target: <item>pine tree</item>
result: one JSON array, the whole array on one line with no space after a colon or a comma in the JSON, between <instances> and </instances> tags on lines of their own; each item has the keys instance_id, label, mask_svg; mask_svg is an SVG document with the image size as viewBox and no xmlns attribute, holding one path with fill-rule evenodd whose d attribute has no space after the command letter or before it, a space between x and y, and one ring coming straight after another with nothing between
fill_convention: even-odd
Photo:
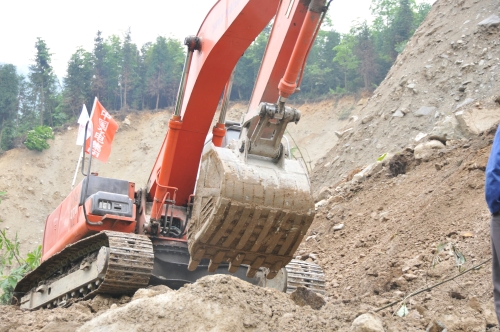
<instances>
[{"instance_id":1,"label":"pine tree","mask_svg":"<svg viewBox=\"0 0 500 332\"><path fill-rule=\"evenodd\" d=\"M97 31L96 39L94 39L93 62L94 66L93 69L93 73L91 85L93 94L101 100L105 97L106 73L106 67L105 62L106 54L106 50L102 36L102 31Z\"/></svg>"},{"instance_id":2,"label":"pine tree","mask_svg":"<svg viewBox=\"0 0 500 332\"><path fill-rule=\"evenodd\" d=\"M121 73L122 71L122 43L120 37L116 35L111 35L104 44L106 52L104 63L105 71L105 104L108 109L115 109L113 110L121 109L123 104L122 95Z\"/></svg>"},{"instance_id":3,"label":"pine tree","mask_svg":"<svg viewBox=\"0 0 500 332\"><path fill-rule=\"evenodd\" d=\"M0 151L11 148L14 129L13 127L18 107L19 84L20 79L16 72L16 67L10 64L0 65Z\"/></svg>"},{"instance_id":4,"label":"pine tree","mask_svg":"<svg viewBox=\"0 0 500 332\"><path fill-rule=\"evenodd\" d=\"M149 51L153 45L151 42L147 42L141 47L138 66L138 72L139 78L137 82L137 85L133 92L134 93L135 107L142 110L146 107L146 96L148 95L147 90L147 76L148 64L147 59Z\"/></svg>"},{"instance_id":5,"label":"pine tree","mask_svg":"<svg viewBox=\"0 0 500 332\"><path fill-rule=\"evenodd\" d=\"M372 84L375 82L375 78L377 74L377 58L375 50L371 32L366 21L357 28L356 43L354 50L354 54L356 55L359 61L359 72L362 76L364 85L364 89L369 90L372 88Z\"/></svg>"},{"instance_id":6,"label":"pine tree","mask_svg":"<svg viewBox=\"0 0 500 332\"><path fill-rule=\"evenodd\" d=\"M131 42L131 32L129 28L124 39L123 47L122 52L122 61L120 83L121 87L123 91L123 103L122 107L128 110L127 93L132 89L133 89L139 77L137 72L138 68L138 53L137 46Z\"/></svg>"},{"instance_id":7,"label":"pine tree","mask_svg":"<svg viewBox=\"0 0 500 332\"><path fill-rule=\"evenodd\" d=\"M166 91L165 106L174 105L177 96L178 88L182 73L184 60L185 58L184 48L180 41L176 40L177 39L167 38L168 60L168 67L167 75L168 75Z\"/></svg>"},{"instance_id":8,"label":"pine tree","mask_svg":"<svg viewBox=\"0 0 500 332\"><path fill-rule=\"evenodd\" d=\"M155 110L158 109L160 97L161 93L166 93L167 81L168 79L167 74L168 68L167 64L169 60L168 55L167 41L165 37L158 36L156 42L149 50L147 61L148 65L146 77L147 91L150 96L155 97Z\"/></svg>"},{"instance_id":9,"label":"pine tree","mask_svg":"<svg viewBox=\"0 0 500 332\"><path fill-rule=\"evenodd\" d=\"M92 96L92 85L91 87L93 72L92 54L81 48L79 48L71 57L70 61L68 63L67 74L64 80L64 98L63 100L64 106L73 116L77 117L83 104L91 105L93 99Z\"/></svg>"},{"instance_id":10,"label":"pine tree","mask_svg":"<svg viewBox=\"0 0 500 332\"><path fill-rule=\"evenodd\" d=\"M357 58L354 54L355 38L352 34L348 34L343 37L341 43L334 48L336 55L332 61L338 63L342 70L344 75L344 91L349 91L347 78L349 74L353 72L358 68L359 62Z\"/></svg>"},{"instance_id":11,"label":"pine tree","mask_svg":"<svg viewBox=\"0 0 500 332\"><path fill-rule=\"evenodd\" d=\"M402 50L404 46L408 40L413 34L414 30L414 12L413 12L410 4L410 0L399 0L399 7L395 13L392 27L393 33L393 39L392 44L395 51Z\"/></svg>"},{"instance_id":12,"label":"pine tree","mask_svg":"<svg viewBox=\"0 0 500 332\"><path fill-rule=\"evenodd\" d=\"M40 125L47 124L51 126L54 124L52 116L56 107L57 100L56 98L57 88L56 84L57 80L51 65L51 54L49 49L44 40L38 37L35 46L36 49L35 64L29 67L29 78L31 85L31 91L35 109L38 115Z\"/></svg>"}]
</instances>

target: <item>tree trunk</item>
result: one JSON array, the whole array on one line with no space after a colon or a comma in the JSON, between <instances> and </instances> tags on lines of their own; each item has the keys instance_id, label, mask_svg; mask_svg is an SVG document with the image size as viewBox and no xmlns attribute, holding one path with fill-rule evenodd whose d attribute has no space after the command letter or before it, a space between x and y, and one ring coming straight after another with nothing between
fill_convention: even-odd
<instances>
[{"instance_id":1,"label":"tree trunk","mask_svg":"<svg viewBox=\"0 0 500 332\"><path fill-rule=\"evenodd\" d=\"M127 109L127 80L123 80L125 81L124 84L124 109Z\"/></svg>"},{"instance_id":2,"label":"tree trunk","mask_svg":"<svg viewBox=\"0 0 500 332\"><path fill-rule=\"evenodd\" d=\"M43 126L43 116L45 103L44 98L44 83L42 78L41 100L40 117L40 125Z\"/></svg>"},{"instance_id":3,"label":"tree trunk","mask_svg":"<svg viewBox=\"0 0 500 332\"><path fill-rule=\"evenodd\" d=\"M2 122L0 128L0 151L2 151L2 141L4 126L5 118L2 118Z\"/></svg>"},{"instance_id":4,"label":"tree trunk","mask_svg":"<svg viewBox=\"0 0 500 332\"><path fill-rule=\"evenodd\" d=\"M159 103L160 89L160 71L158 71L157 82L157 92L156 105L155 109L157 112Z\"/></svg>"}]
</instances>

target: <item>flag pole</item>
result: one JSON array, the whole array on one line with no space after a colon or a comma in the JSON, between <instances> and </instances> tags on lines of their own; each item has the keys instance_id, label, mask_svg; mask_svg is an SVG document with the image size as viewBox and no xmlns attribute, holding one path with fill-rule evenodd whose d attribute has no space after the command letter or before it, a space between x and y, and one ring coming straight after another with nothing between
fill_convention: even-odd
<instances>
[{"instance_id":1,"label":"flag pole","mask_svg":"<svg viewBox=\"0 0 500 332\"><path fill-rule=\"evenodd\" d=\"M84 133L87 127L89 120L89 116L85 104L83 104L82 111L78 120L79 127L77 140L76 143L77 145L81 145L82 147L77 163L76 167L71 186L72 190L75 184L78 171L80 164L84 157L85 153L86 143L85 141L86 133ZM94 111L95 104L97 99L97 96L94 101L92 112Z\"/></svg>"},{"instance_id":2,"label":"flag pole","mask_svg":"<svg viewBox=\"0 0 500 332\"><path fill-rule=\"evenodd\" d=\"M78 160L74 175L73 180L71 185L71 189L73 189L76 179L78 171L81 161L84 156L84 146L82 146L81 152L79 157Z\"/></svg>"}]
</instances>

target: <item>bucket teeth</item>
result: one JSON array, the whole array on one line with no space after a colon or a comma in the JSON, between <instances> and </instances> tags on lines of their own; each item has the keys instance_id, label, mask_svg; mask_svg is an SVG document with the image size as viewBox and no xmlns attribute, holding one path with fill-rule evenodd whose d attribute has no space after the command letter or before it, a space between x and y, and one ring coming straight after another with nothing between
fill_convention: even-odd
<instances>
[{"instance_id":1,"label":"bucket teeth","mask_svg":"<svg viewBox=\"0 0 500 332\"><path fill-rule=\"evenodd\" d=\"M248 160L244 162L231 150L219 148L211 148L203 155L193 210L193 216L188 228L188 246L191 258L187 269L193 271L203 259L210 259L209 271L215 271L222 262L229 262L229 271L234 274L242 264L248 266L247 276L253 277L259 268L263 267L269 269L267 276L271 280L292 258L294 253L310 226L314 217L314 203L311 196L307 174L297 161L289 160L282 160L280 165L270 162Z\"/></svg>"}]
</instances>

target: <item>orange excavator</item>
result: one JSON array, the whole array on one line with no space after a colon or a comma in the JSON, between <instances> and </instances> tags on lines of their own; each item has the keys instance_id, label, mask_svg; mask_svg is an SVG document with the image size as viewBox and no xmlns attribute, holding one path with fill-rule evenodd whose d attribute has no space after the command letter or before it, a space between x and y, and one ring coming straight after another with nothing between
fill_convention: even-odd
<instances>
[{"instance_id":1,"label":"orange excavator","mask_svg":"<svg viewBox=\"0 0 500 332\"><path fill-rule=\"evenodd\" d=\"M140 189L132 182L98 176L91 173L91 160L82 168L85 178L46 219L41 265L18 282L14 292L15 301L24 309L50 308L68 305L80 299L87 299L98 294L129 294L150 284L164 284L172 288L178 288L210 273L229 273L255 284L290 292L300 284L320 293L324 290L324 275L317 265L291 259L316 215L307 172L299 162L290 158L290 149L283 137L288 123L300 121L300 111L286 105L288 98L298 90L307 58L329 4L326 0L219 0L208 13L196 36L186 38L187 53L174 112L168 122L168 130L146 186ZM273 25L248 109L242 124L225 120L232 83L232 73L240 57L272 19ZM224 92L219 120L209 133L220 100Z\"/></svg>"}]
</instances>

